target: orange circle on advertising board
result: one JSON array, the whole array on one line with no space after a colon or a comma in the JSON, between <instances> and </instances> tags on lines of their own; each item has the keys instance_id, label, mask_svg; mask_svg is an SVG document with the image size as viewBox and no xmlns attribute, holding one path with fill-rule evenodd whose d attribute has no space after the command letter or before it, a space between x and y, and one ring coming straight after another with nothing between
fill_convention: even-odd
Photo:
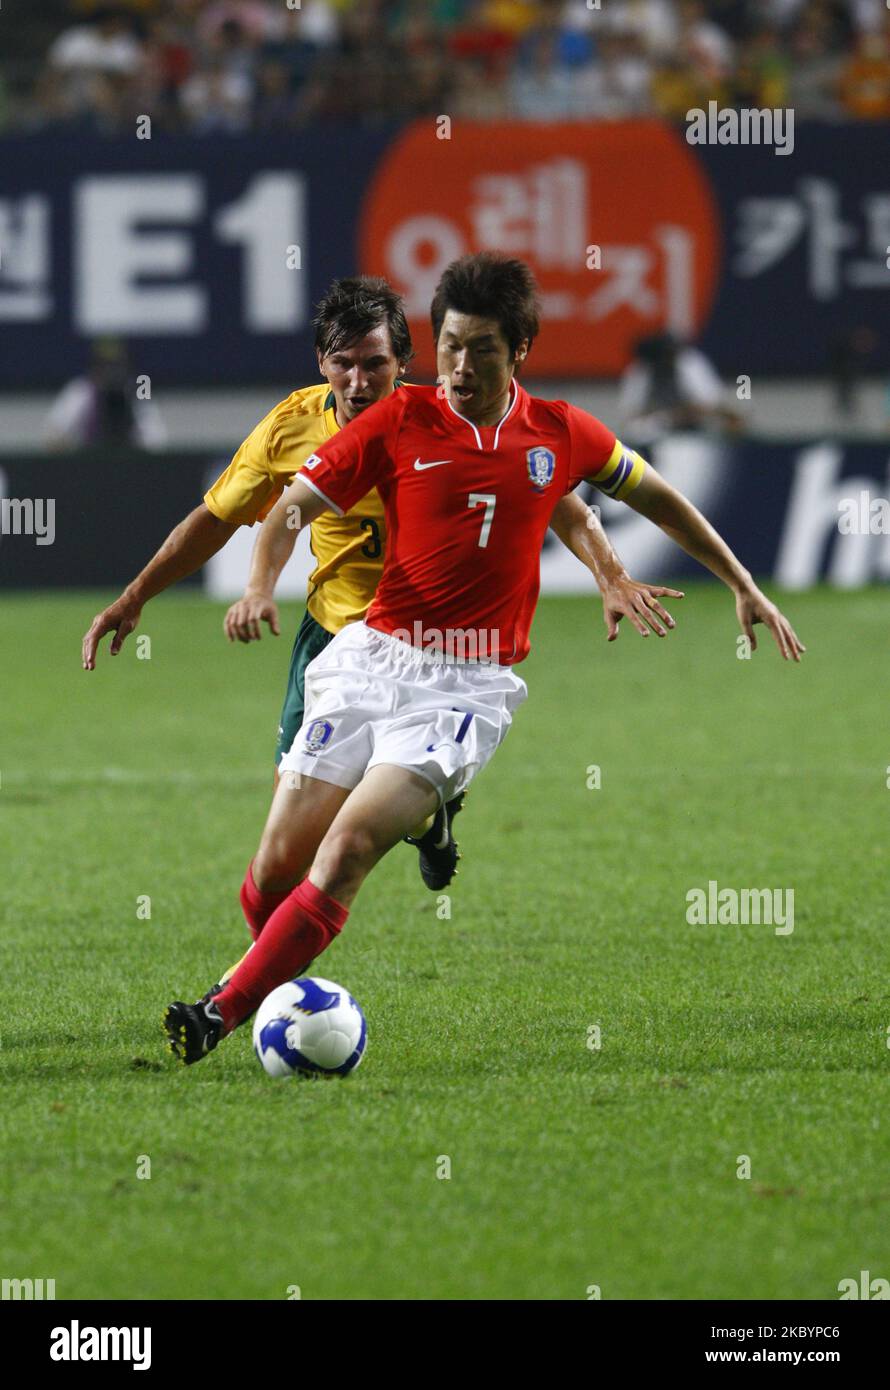
<instances>
[{"instance_id":1,"label":"orange circle on advertising board","mask_svg":"<svg viewBox=\"0 0 890 1390\"><path fill-rule=\"evenodd\" d=\"M529 358L529 375L615 375L628 363L636 339L665 326L684 338L694 338L709 311L716 288L720 247L718 215L708 180L694 153L673 129L654 120L540 124L452 122L449 138L438 138L447 118L430 118L407 127L383 156L364 199L359 237L362 272L385 276L404 296L421 371L436 372L428 309L440 272L457 255L494 248L529 261L538 279L543 307L542 330Z\"/></svg>"}]
</instances>

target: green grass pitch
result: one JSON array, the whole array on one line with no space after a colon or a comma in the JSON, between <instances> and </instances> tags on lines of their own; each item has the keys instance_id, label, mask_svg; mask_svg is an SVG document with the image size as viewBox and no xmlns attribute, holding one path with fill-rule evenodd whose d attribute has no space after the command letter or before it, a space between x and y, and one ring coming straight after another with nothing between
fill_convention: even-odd
<instances>
[{"instance_id":1,"label":"green grass pitch","mask_svg":"<svg viewBox=\"0 0 890 1390\"><path fill-rule=\"evenodd\" d=\"M90 675L79 669L79 643L99 596L4 597L1 614L3 712L0 772L4 1004L0 1025L0 1276L55 1278L57 1298L286 1299L298 1285L304 1299L585 1299L595 1284L604 1299L836 1298L841 1278L890 1274L890 997L886 949L890 739L886 594L819 591L786 599L786 611L810 649L800 668L784 664L766 634L751 661L737 659L733 604L724 590L690 585L673 636L643 641L627 627L607 646L595 599L542 600L523 674L531 691L502 750L475 785L458 824L464 857L446 921L417 875L415 851L399 845L364 885L343 935L316 969L350 987L368 1014L369 1046L361 1069L348 1082L271 1082L258 1067L246 1027L199 1067L179 1068L165 1052L158 1020L171 997L195 998L247 945L236 894L266 812L278 710L297 609L287 611L287 636L246 649L223 642L220 606L181 592L148 606L140 631L151 638L150 659L138 660L136 640ZM723 886L794 888L795 929L686 923L686 892L712 880ZM590 766L601 768L601 787L587 787Z\"/></svg>"}]
</instances>

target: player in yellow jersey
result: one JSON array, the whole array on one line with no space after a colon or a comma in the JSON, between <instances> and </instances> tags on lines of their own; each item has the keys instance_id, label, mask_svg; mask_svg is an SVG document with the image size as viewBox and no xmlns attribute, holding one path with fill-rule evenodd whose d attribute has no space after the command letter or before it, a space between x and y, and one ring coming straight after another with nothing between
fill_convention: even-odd
<instances>
[{"instance_id":1,"label":"player in yellow jersey","mask_svg":"<svg viewBox=\"0 0 890 1390\"><path fill-rule=\"evenodd\" d=\"M304 459L340 430L337 395L344 397L348 420L378 398L376 387L359 378L360 397L348 397L349 385L339 379L351 371L351 353L333 350L324 368L334 382L297 390L270 412L239 448L228 468L205 495L205 505L218 519L226 523L262 520ZM381 498L375 489L343 518L330 513L321 524L310 528L310 545L316 564L310 576L306 610L294 644L288 685L278 733L275 764L288 751L301 724L303 711L303 674L309 661L347 624L361 619L370 605L380 576L385 542L385 517ZM259 625L238 622L239 605L232 605L224 627L231 640L249 641L259 638ZM367 363L368 374L386 374L391 364L384 344L373 344Z\"/></svg>"},{"instance_id":2,"label":"player in yellow jersey","mask_svg":"<svg viewBox=\"0 0 890 1390\"><path fill-rule=\"evenodd\" d=\"M401 299L385 281L370 276L336 280L317 307L314 319L316 353L323 384L295 390L257 425L199 506L176 527L150 562L111 605L95 617L82 642L83 666L92 671L101 637L113 632L110 650L115 656L138 623L143 604L173 583L194 572L221 549L239 527L263 520L304 463L327 439L397 387L413 355ZM311 546L317 565L310 577L307 609L295 641L278 742L277 760L289 749L303 716L303 673L310 660L346 625L364 617L382 571L386 540L382 501L373 490L342 518L327 512L311 526ZM633 582L622 568L594 514L571 493L557 506L551 525L561 540L594 574L602 595L609 639L614 639L623 615L643 634L651 630L662 636L674 623L657 599L677 591ZM458 808L452 804L442 824L416 831L425 883L438 889L452 875L457 854L449 826ZM265 600L248 592L227 613L226 631L231 640L250 641L259 638ZM260 882L257 890L277 888Z\"/></svg>"}]
</instances>

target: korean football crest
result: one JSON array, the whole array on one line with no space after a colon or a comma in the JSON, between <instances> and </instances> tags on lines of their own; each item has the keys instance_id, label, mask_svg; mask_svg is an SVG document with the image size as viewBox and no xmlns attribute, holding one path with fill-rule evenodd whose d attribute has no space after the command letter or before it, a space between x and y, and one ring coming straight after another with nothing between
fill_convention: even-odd
<instances>
[{"instance_id":1,"label":"korean football crest","mask_svg":"<svg viewBox=\"0 0 890 1390\"><path fill-rule=\"evenodd\" d=\"M316 754L326 746L333 732L333 726L330 721L323 719L316 719L307 727L304 739L304 752L311 754Z\"/></svg>"},{"instance_id":2,"label":"korean football crest","mask_svg":"<svg viewBox=\"0 0 890 1390\"><path fill-rule=\"evenodd\" d=\"M552 481L555 470L555 454L550 450L541 446L528 450L526 455L529 478L533 486L538 489L543 489Z\"/></svg>"}]
</instances>

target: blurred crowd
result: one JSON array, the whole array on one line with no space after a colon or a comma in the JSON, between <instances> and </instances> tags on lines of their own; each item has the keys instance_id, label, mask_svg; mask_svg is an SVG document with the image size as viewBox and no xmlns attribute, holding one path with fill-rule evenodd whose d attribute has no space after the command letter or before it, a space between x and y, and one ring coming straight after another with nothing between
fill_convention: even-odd
<instances>
[{"instance_id":1,"label":"blurred crowd","mask_svg":"<svg viewBox=\"0 0 890 1390\"><path fill-rule=\"evenodd\" d=\"M37 13L24 6L3 21L7 46L0 77L0 129L61 129L113 134L134 130L136 116L148 114L159 131L201 134L288 130L314 120L338 119L369 123L440 113L478 119L558 120L658 114L676 120L715 99L721 106L792 106L798 119L880 119L890 117L890 10L883 0L622 0L116 0L42 0Z\"/></svg>"}]
</instances>

